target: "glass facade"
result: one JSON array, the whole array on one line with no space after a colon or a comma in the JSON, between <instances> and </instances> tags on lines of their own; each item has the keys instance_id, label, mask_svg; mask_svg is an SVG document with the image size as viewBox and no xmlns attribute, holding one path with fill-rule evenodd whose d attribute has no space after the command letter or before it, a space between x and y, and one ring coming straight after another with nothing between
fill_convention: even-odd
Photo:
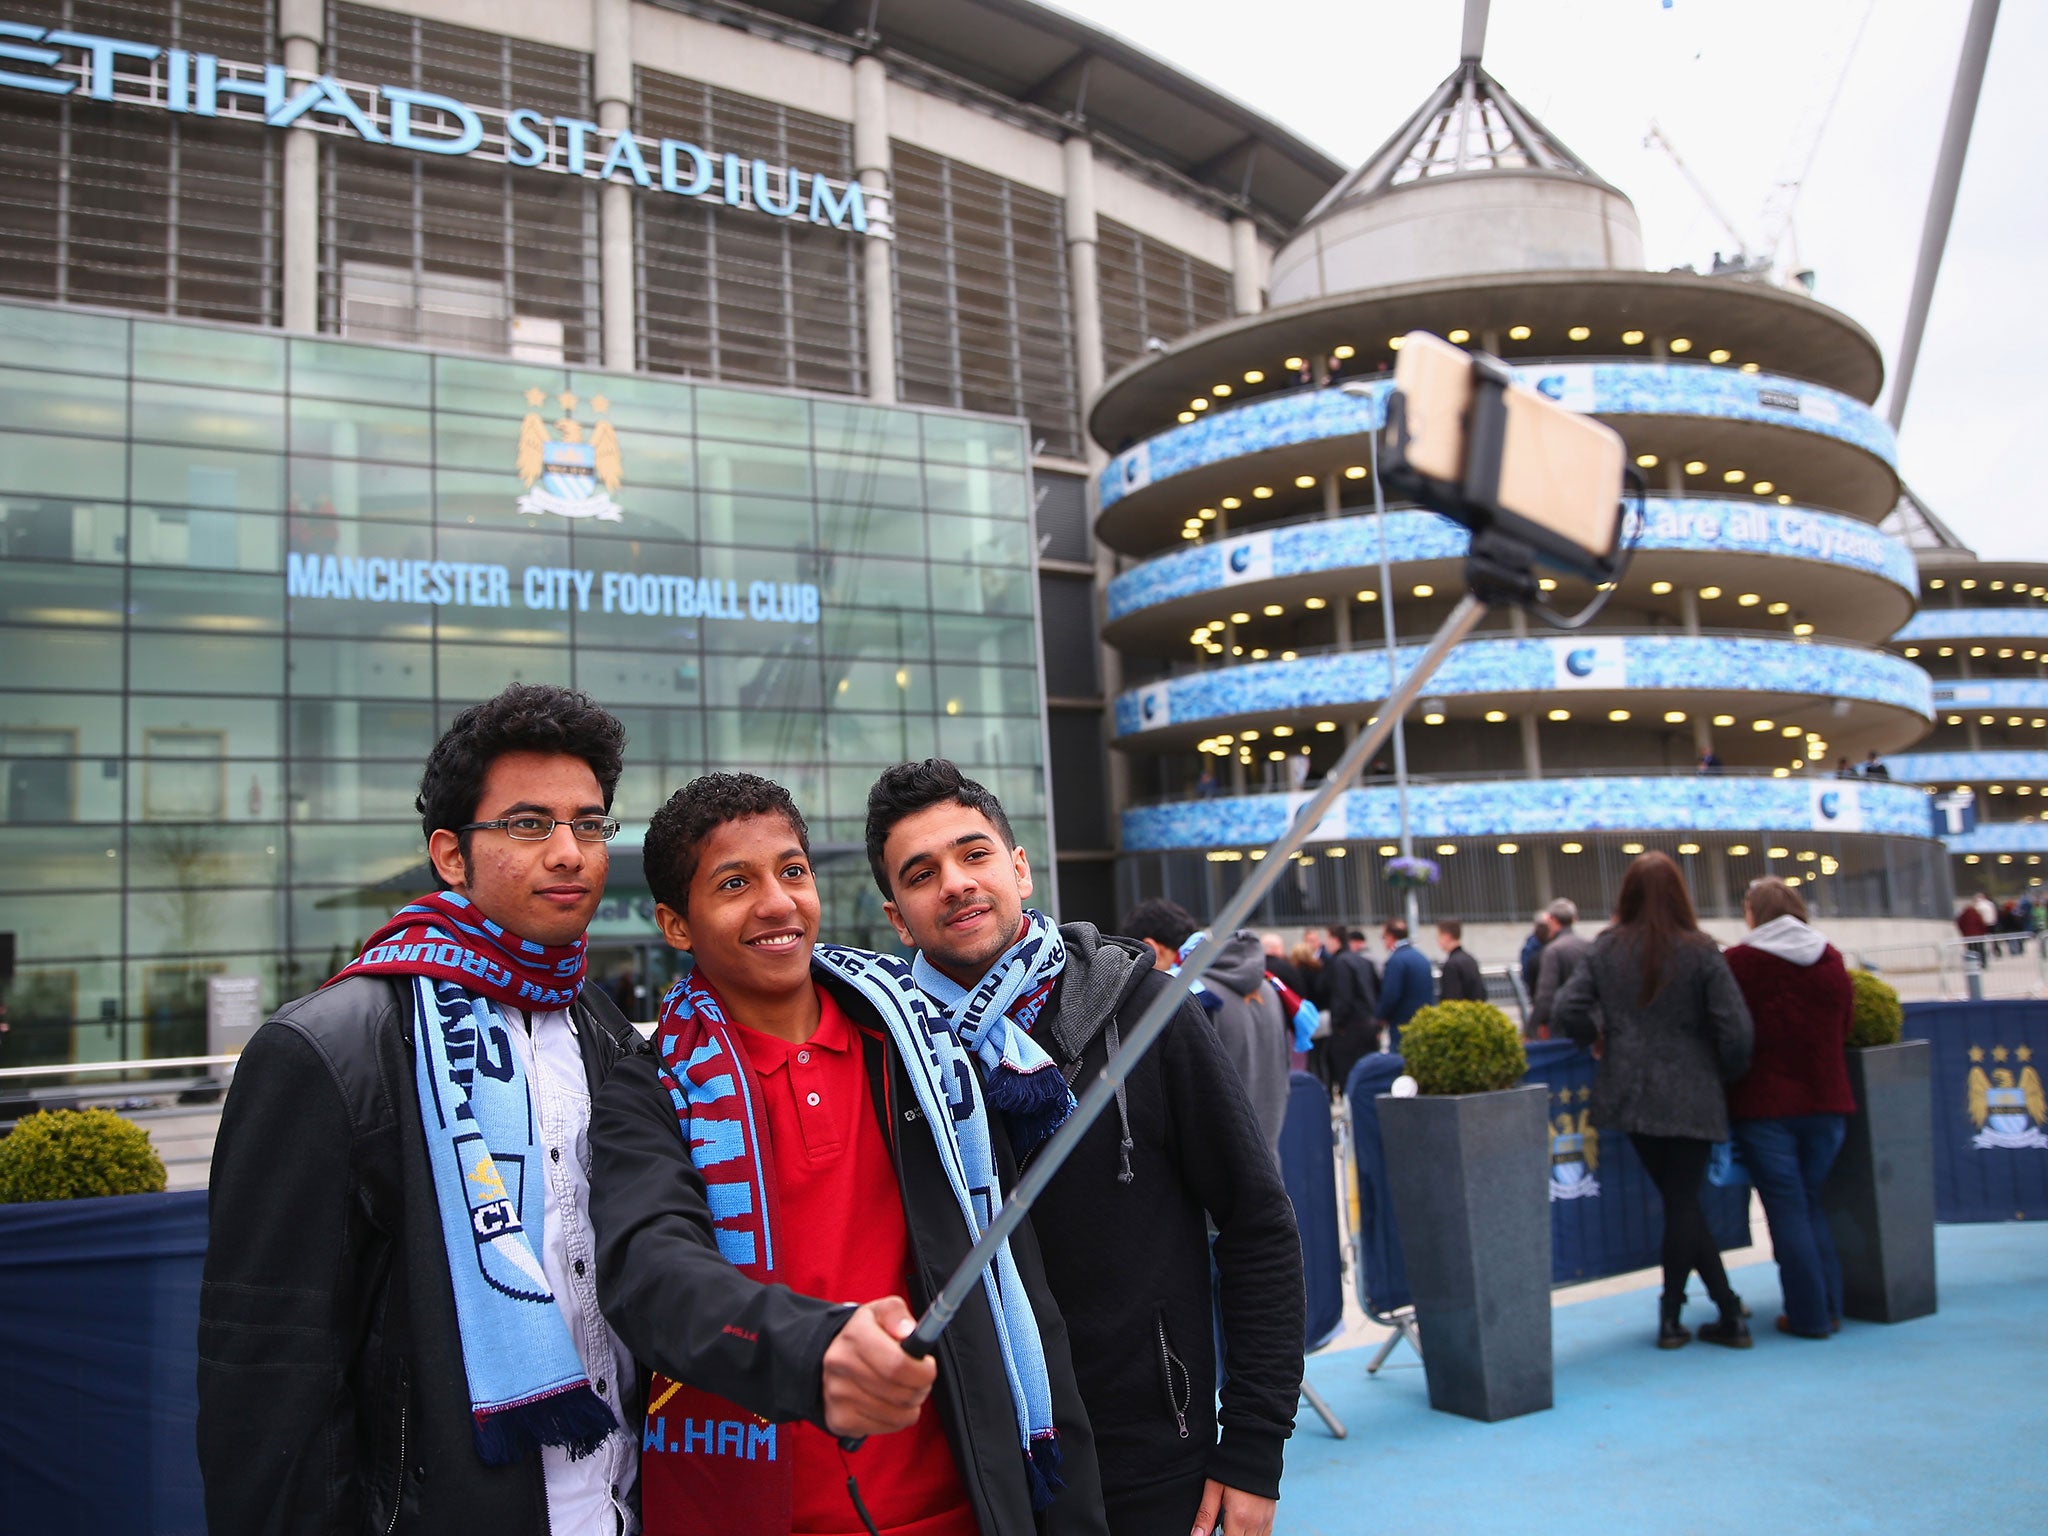
<instances>
[{"instance_id":1,"label":"glass facade","mask_svg":"<svg viewBox=\"0 0 2048 1536\"><path fill-rule=\"evenodd\" d=\"M429 882L413 800L423 754L456 711L516 679L575 685L620 714L630 735L610 893L593 933L601 974L632 965L653 985L661 958L636 851L647 816L673 788L707 768L751 769L787 783L810 818L831 937L880 944L890 937L859 848L865 792L881 766L937 752L956 758L1004 799L1028 848L1047 847L1045 771L1026 428L1018 422L197 324L0 304L0 834L13 875L0 895L0 930L17 935L11 1056L16 1065L202 1052L206 977L256 975L266 1007L324 980L381 917Z\"/></svg>"}]
</instances>

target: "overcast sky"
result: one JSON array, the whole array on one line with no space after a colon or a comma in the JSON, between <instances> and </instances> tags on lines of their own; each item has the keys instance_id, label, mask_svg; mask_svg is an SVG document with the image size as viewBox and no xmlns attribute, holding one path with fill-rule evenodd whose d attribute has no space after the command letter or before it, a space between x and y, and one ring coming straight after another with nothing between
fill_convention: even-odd
<instances>
[{"instance_id":1,"label":"overcast sky","mask_svg":"<svg viewBox=\"0 0 2048 1536\"><path fill-rule=\"evenodd\" d=\"M1791 217L1798 263L1817 271L1816 296L1862 323L1894 365L1969 3L1953 0L1494 0L1483 64L1592 168L1635 201L1651 269L1708 262L1733 242L1664 152L1642 143L1653 118L1752 249L1762 247L1775 187L1805 175ZM1982 555L2048 559L2048 508L2023 445L2048 435L2041 338L2025 329L2038 304L2048 203L2043 147L2023 96L2048 58L2048 5L2012 0L2002 6L1950 238L1900 439L1900 471L1926 503ZM1241 100L1353 166L1378 146L1457 63L1461 0L1058 0L1064 8L1128 39Z\"/></svg>"}]
</instances>

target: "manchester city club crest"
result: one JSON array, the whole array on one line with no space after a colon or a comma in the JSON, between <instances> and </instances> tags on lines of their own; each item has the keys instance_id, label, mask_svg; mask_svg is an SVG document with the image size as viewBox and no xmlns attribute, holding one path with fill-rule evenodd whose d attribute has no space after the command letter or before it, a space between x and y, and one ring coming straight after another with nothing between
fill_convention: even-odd
<instances>
[{"instance_id":1,"label":"manchester city club crest","mask_svg":"<svg viewBox=\"0 0 2048 1536\"><path fill-rule=\"evenodd\" d=\"M610 402L602 395L594 395L588 402L596 419L588 428L574 417L580 397L566 392L551 396L536 387L525 392L529 410L522 422L518 443L516 469L527 490L518 503L520 512L612 521L621 521L622 509L611 497L622 481L621 457L615 429L605 417ZM552 398L561 409L551 434L540 410Z\"/></svg>"},{"instance_id":2,"label":"manchester city club crest","mask_svg":"<svg viewBox=\"0 0 2048 1536\"><path fill-rule=\"evenodd\" d=\"M1987 1074L1984 1063L1988 1052L1975 1045L1968 1052L1972 1065L1966 1080L1969 1116L1978 1130L1971 1143L1979 1149L2048 1149L2048 1102L2039 1073L2031 1063L2032 1050L2024 1045L2011 1050L2000 1044L1988 1053L1993 1064Z\"/></svg>"},{"instance_id":3,"label":"manchester city club crest","mask_svg":"<svg viewBox=\"0 0 2048 1536\"><path fill-rule=\"evenodd\" d=\"M1559 1097L1564 1107L1552 1121L1549 1198L1553 1201L1586 1198L1600 1195L1600 1186L1596 1176L1599 1157L1599 1132L1590 1120L1590 1112L1582 1107L1574 1117L1570 1107L1576 1092L1568 1087L1560 1091ZM1590 1087L1576 1090L1578 1098L1590 1099Z\"/></svg>"}]
</instances>

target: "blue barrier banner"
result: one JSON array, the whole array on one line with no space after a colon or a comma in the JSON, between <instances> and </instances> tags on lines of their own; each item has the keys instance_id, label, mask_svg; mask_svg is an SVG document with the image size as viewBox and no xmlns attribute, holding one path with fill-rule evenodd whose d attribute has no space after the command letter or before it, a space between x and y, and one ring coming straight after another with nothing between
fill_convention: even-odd
<instances>
[{"instance_id":1,"label":"blue barrier banner","mask_svg":"<svg viewBox=\"0 0 2048 1536\"><path fill-rule=\"evenodd\" d=\"M204 1536L205 1524L195 1442L198 1302L207 1231L206 1194L190 1192L0 1206L0 1351L8 1384L0 1396L0 1519L8 1531L150 1532L157 1536Z\"/></svg>"},{"instance_id":2,"label":"blue barrier banner","mask_svg":"<svg viewBox=\"0 0 2048 1536\"><path fill-rule=\"evenodd\" d=\"M1659 1264L1664 1214L1654 1187L1624 1133L1603 1134L1591 1119L1590 1104L1598 1062L1568 1041L1529 1042L1527 1084L1542 1084L1549 1094L1553 1284L1564 1285L1654 1267ZM1400 1056L1378 1053L1361 1059L1348 1082L1359 1186L1362 1306L1381 1314L1412 1304L1386 1177L1375 1100L1404 1070ZM1719 1248L1748 1246L1750 1186L1745 1182L1729 1187L1705 1186L1701 1200Z\"/></svg>"},{"instance_id":3,"label":"blue barrier banner","mask_svg":"<svg viewBox=\"0 0 2048 1536\"><path fill-rule=\"evenodd\" d=\"M1543 1084L1550 1093L1553 1283L1565 1284L1653 1267L1659 1263L1663 1223L1661 1201L1624 1133L1604 1133L1591 1121L1590 1106L1598 1062L1568 1041L1541 1041L1528 1044L1529 1070L1523 1082ZM1705 1186L1702 1202L1718 1246L1724 1250L1749 1245L1749 1185L1745 1182L1729 1187Z\"/></svg>"},{"instance_id":4,"label":"blue barrier banner","mask_svg":"<svg viewBox=\"0 0 2048 1536\"><path fill-rule=\"evenodd\" d=\"M1303 1254L1306 1298L1305 1348L1311 1352L1330 1342L1343 1328L1342 1264L1330 1096L1319 1081L1305 1072L1291 1073L1289 1097L1280 1145L1282 1177L1294 1210Z\"/></svg>"},{"instance_id":5,"label":"blue barrier banner","mask_svg":"<svg viewBox=\"0 0 2048 1536\"><path fill-rule=\"evenodd\" d=\"M1381 1140L1376 1101L1405 1070L1401 1056L1376 1052L1360 1058L1345 1085L1353 1127L1353 1152L1358 1184L1358 1217L1357 1234L1359 1267L1356 1279L1361 1307L1369 1315L1381 1316L1414 1305L1407 1278Z\"/></svg>"},{"instance_id":6,"label":"blue barrier banner","mask_svg":"<svg viewBox=\"0 0 2048 1536\"><path fill-rule=\"evenodd\" d=\"M1932 1042L1932 1108L1936 1217L1942 1223L2048 1219L2048 1100L2043 1074L2048 1072L2048 1001L2001 1001L1908 1004L1903 1035Z\"/></svg>"}]
</instances>

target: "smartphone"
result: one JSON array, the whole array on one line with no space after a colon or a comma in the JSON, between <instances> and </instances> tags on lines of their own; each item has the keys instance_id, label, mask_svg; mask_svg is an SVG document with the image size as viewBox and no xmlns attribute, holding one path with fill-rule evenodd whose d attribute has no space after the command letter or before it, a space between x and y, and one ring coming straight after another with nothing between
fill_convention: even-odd
<instances>
[{"instance_id":1,"label":"smartphone","mask_svg":"<svg viewBox=\"0 0 2048 1536\"><path fill-rule=\"evenodd\" d=\"M1614 559L1620 535L1625 448L1621 435L1603 423L1567 409L1526 387L1511 384L1504 392L1505 421L1499 455L1498 510L1473 505L1466 496L1469 421L1475 388L1473 356L1431 333L1416 330L1403 338L1393 378L1402 406L1390 419L1389 467L1395 480L1421 478L1422 486L1409 485L1431 504L1475 529L1500 521L1504 531L1525 538L1551 559L1603 580Z\"/></svg>"}]
</instances>

